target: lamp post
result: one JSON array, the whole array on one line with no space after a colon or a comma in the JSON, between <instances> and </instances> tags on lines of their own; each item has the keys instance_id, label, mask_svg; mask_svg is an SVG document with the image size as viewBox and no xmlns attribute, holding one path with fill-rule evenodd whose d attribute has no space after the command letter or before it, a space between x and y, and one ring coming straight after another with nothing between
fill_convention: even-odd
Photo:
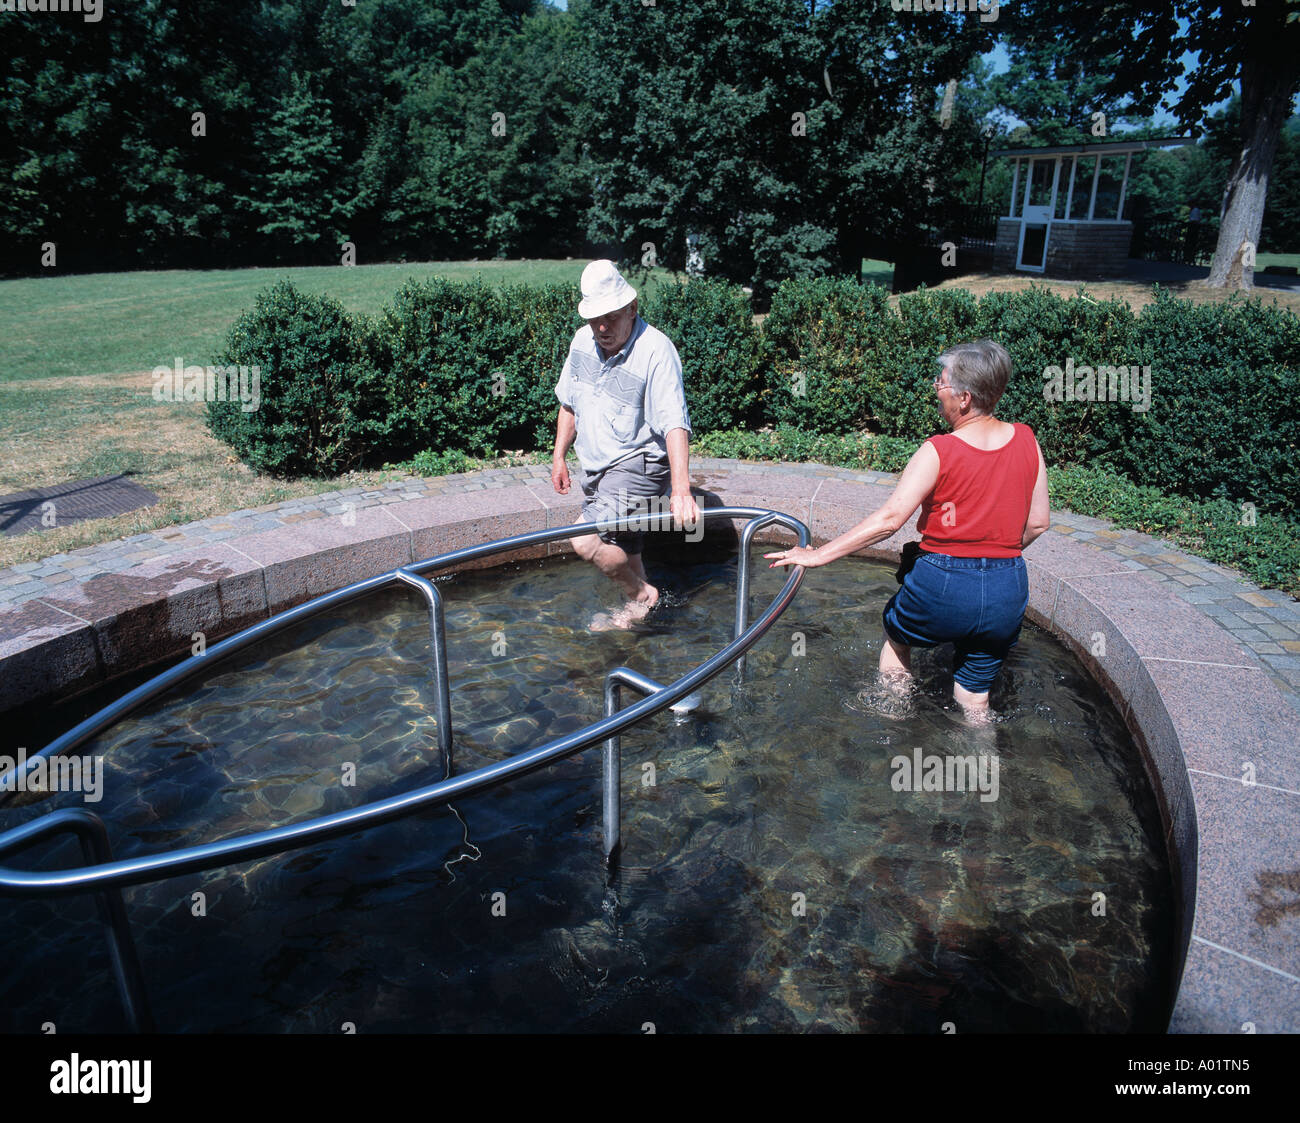
<instances>
[{"instance_id":1,"label":"lamp post","mask_svg":"<svg viewBox=\"0 0 1300 1123\"><path fill-rule=\"evenodd\" d=\"M982 133L985 139L979 195L979 209L982 210L988 152L994 133L994 129L992 123L986 123Z\"/></svg>"}]
</instances>

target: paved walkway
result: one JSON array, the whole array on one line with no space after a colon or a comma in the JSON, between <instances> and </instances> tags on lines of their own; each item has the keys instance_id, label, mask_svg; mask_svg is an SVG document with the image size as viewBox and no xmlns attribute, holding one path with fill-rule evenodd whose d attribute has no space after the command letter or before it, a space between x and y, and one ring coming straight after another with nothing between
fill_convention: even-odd
<instances>
[{"instance_id":1,"label":"paved walkway","mask_svg":"<svg viewBox=\"0 0 1300 1123\"><path fill-rule=\"evenodd\" d=\"M1206 279L1210 272L1209 266L1189 266L1165 262L1150 261L1138 259L1127 259L1125 273L1119 279L1144 282L1159 283L1163 285L1182 284ZM1280 289L1285 291L1300 292L1300 278L1282 274L1271 274L1264 272L1263 267L1257 267L1253 275L1256 288Z\"/></svg>"},{"instance_id":2,"label":"paved walkway","mask_svg":"<svg viewBox=\"0 0 1300 1123\"><path fill-rule=\"evenodd\" d=\"M53 592L58 584L83 581L198 546L341 513L414 499L504 488L529 480L549 481L549 466L536 465L425 479L410 476L373 491L359 488L320 494L138 535L122 540L0 570L0 606L17 604ZM1143 572L1220 625L1257 658L1283 696L1300 714L1300 602L1277 590L1261 589L1229 570L1184 553L1167 542L1138 532L1113 529L1106 521L1053 510L1051 534L1064 534L1121 557L1124 567ZM888 473L851 471L810 464L764 465L765 472L795 476L863 480L890 485L897 479ZM692 466L699 472L736 466L738 461L695 458Z\"/></svg>"}]
</instances>

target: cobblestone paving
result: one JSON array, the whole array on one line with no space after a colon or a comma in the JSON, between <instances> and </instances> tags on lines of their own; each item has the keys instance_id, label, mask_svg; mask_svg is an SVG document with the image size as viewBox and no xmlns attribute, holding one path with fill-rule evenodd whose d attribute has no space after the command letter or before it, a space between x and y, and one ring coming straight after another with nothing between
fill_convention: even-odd
<instances>
[{"instance_id":1,"label":"cobblestone paving","mask_svg":"<svg viewBox=\"0 0 1300 1123\"><path fill-rule=\"evenodd\" d=\"M179 527L166 528L0 570L0 605L20 604L68 581L83 582L104 574L118 572L144 561L200 546L345 511L347 504L358 510L409 499L502 488L534 479L549 483L549 466L534 465L425 479L410 477L370 490L360 487L302 497L262 508L242 510ZM1300 713L1300 602L1279 591L1259 588L1234 572L1182 552L1167 542L1137 532L1117 529L1104 521L1054 509L1050 533L1068 535L1121 558L1125 567L1143 572L1223 627L1257 658L1290 705ZM762 470L773 474L891 484L897 477L881 472L862 472L816 465L763 463ZM743 461L698 458L693 465L699 470L742 467Z\"/></svg>"}]
</instances>

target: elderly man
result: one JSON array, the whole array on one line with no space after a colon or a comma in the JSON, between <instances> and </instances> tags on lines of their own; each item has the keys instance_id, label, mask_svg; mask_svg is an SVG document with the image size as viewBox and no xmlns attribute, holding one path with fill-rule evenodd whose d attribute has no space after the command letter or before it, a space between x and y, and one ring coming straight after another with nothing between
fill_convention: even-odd
<instances>
[{"instance_id":1,"label":"elderly man","mask_svg":"<svg viewBox=\"0 0 1300 1123\"><path fill-rule=\"evenodd\" d=\"M673 522L693 527L700 515L689 486L689 425L680 360L672 341L637 315L637 295L610 260L591 262L582 273L579 315L588 323L575 334L555 392L560 403L551 476L556 493L569 494L571 483L565 456L575 439L584 497L581 521L596 522L615 517L632 522L648 513L662 513L662 497L668 495ZM659 600L659 591L648 582L641 556L644 534L624 526L613 530L572 538L573 549L621 586L628 601L618 612L594 618L592 628L626 627L647 614Z\"/></svg>"}]
</instances>

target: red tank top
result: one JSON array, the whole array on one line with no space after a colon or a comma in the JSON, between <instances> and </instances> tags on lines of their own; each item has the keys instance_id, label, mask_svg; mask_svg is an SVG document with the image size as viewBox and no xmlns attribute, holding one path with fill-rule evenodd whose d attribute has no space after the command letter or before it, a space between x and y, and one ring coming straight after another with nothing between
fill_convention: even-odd
<instances>
[{"instance_id":1,"label":"red tank top","mask_svg":"<svg viewBox=\"0 0 1300 1123\"><path fill-rule=\"evenodd\" d=\"M1015 422L1013 438L1002 448L985 451L974 447L954 434L940 434L929 438L941 460L938 479L932 493L922 502L918 530L922 535L922 550L960 557L1018 557L1038 470L1038 447L1031 427Z\"/></svg>"}]
</instances>

